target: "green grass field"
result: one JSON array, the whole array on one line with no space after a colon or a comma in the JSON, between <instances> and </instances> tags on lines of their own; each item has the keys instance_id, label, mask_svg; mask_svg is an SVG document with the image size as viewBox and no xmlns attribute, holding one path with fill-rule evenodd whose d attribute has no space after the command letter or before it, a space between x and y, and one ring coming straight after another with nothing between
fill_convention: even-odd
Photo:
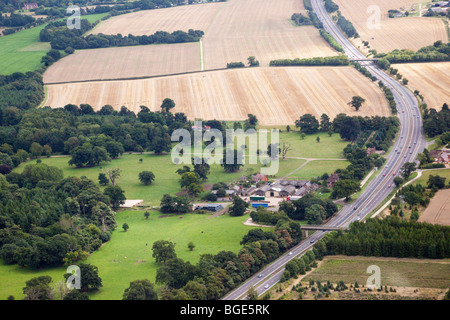
<instances>
[{"instance_id":1,"label":"green grass field","mask_svg":"<svg viewBox=\"0 0 450 320\"><path fill-rule=\"evenodd\" d=\"M152 257L151 247L154 242L161 239L173 241L176 245L177 256L193 263L197 262L201 254L209 253L214 254L224 250L229 250L237 253L241 247L240 240L252 228L242 223L250 216L232 217L226 214L215 218L209 215L187 214L181 216L173 215L162 217L160 211L150 210L150 220L145 220L142 210L119 210L116 216L118 227L113 233L111 240L90 256L86 262L97 266L104 286L97 292L91 294L91 299L121 299L124 289L134 280L147 278L154 282L158 266ZM65 176L85 176L97 182L98 174L108 168L119 167L122 171L118 184L123 188L128 199L142 199L152 206L159 205L161 197L167 193L173 194L180 191L179 176L175 171L181 167L172 163L170 155L136 154L124 154L119 159L115 159L98 167L76 169L68 165L69 157L41 158L42 162L62 169ZM41 270L22 269L16 265L10 266L0 264L0 299L5 299L12 294L18 299L23 297L22 290L27 280L40 275L50 275L55 282L63 280L64 267ZM308 136L302 141L297 133L281 133L281 141L290 142L294 149L288 156L309 157L313 158L326 155L330 158L338 157L346 143L341 143L337 134L330 138L326 135L321 135L320 147L326 147L328 152L322 152L317 147L316 136ZM225 172L220 165L212 165L206 184L221 182L230 182L244 175L252 174L259 171L261 164L247 164L238 172L230 174ZM303 178L316 176L347 165L347 161L313 161L300 171ZM283 177L306 162L301 159L280 160L280 169L276 177ZM153 185L145 186L138 181L138 173L145 170L153 171L156 177ZM187 244L192 241L195 245L194 251L188 251ZM126 233L122 229L122 225L125 221L130 227ZM21 172L27 164L22 164L13 171ZM27 163L35 163L35 159Z\"/></svg>"},{"instance_id":2,"label":"green grass field","mask_svg":"<svg viewBox=\"0 0 450 320\"><path fill-rule=\"evenodd\" d=\"M43 24L34 28L26 29L10 35L0 37L0 75L7 75L16 72L26 72L35 70L41 67L41 58L51 49L49 43L43 43L39 42L39 33L47 25ZM106 15L106 13L101 14L82 16L92 23L100 19Z\"/></svg>"},{"instance_id":3,"label":"green grass field","mask_svg":"<svg viewBox=\"0 0 450 320\"><path fill-rule=\"evenodd\" d=\"M180 176L175 171L183 166L172 163L170 155L136 154L125 154L119 158L103 164L99 167L85 168L75 168L68 165L69 157L62 157L42 158L42 163L62 169L65 177L70 176L85 176L98 183L98 174L105 171L108 168L113 168L117 167L121 169L121 177L116 183L125 190L126 199L140 199L151 205L159 205L160 201L164 194L173 194L181 191L179 183ZM260 165L247 165L238 172L234 173L226 173L220 165L211 165L211 171L205 184L217 183L222 181L228 183L237 178L243 175L253 174L257 172ZM145 170L152 171L155 175L155 180L150 186L146 186L141 183L138 178L138 174ZM14 171L21 172L26 164L22 164ZM33 160L27 163L33 163L36 161ZM295 160L291 161L295 166ZM142 158L142 163L138 160Z\"/></svg>"},{"instance_id":4,"label":"green grass field","mask_svg":"<svg viewBox=\"0 0 450 320\"><path fill-rule=\"evenodd\" d=\"M213 217L209 215L187 214L181 216L173 215L162 217L160 212L151 210L149 219L145 220L142 210L127 210L118 212L116 216L118 227L113 233L111 240L90 256L86 262L95 265L99 268L99 274L102 279L103 287L91 295L91 299L121 299L124 290L132 280L148 279L154 282L158 266L152 256L151 245L158 240L169 240L175 243L177 256L193 263L197 262L201 254L209 253L215 254L223 250L229 250L237 253L241 247L240 242L242 238L252 227L245 226L242 222L248 219L248 215L241 217L231 217L227 215ZM41 270L22 269L16 265L11 266L0 264L0 299L6 299L10 294L19 299L23 297L22 290L27 280L40 275L50 275L54 283L63 279L65 267ZM123 222L127 222L130 228L126 233L121 229ZM192 241L195 245L195 249L190 252L186 245Z\"/></svg>"},{"instance_id":5,"label":"green grass field","mask_svg":"<svg viewBox=\"0 0 450 320\"><path fill-rule=\"evenodd\" d=\"M291 175L290 178L293 179L308 180L318 176L322 176L325 173L332 174L338 169L343 169L347 167L350 163L345 160L318 160L316 161L312 161L308 163L302 168Z\"/></svg>"},{"instance_id":6,"label":"green grass field","mask_svg":"<svg viewBox=\"0 0 450 320\"><path fill-rule=\"evenodd\" d=\"M424 171L421 177L417 179L414 183L414 185L421 184L425 186L426 186L430 175L438 175L442 177L446 177L446 183L447 185L449 181L450 183L450 169L434 169L432 170Z\"/></svg>"},{"instance_id":7,"label":"green grass field","mask_svg":"<svg viewBox=\"0 0 450 320\"><path fill-rule=\"evenodd\" d=\"M301 140L299 131L293 131L289 132L280 132L280 144L284 142L288 143L292 146L292 150L288 152L287 157L294 157L311 158L322 159L340 159L344 158L343 154L343 150L349 143L349 142L341 140L339 134L334 133L331 137L326 133L320 133L305 136L304 140ZM316 141L317 137L320 137L320 143Z\"/></svg>"}]
</instances>

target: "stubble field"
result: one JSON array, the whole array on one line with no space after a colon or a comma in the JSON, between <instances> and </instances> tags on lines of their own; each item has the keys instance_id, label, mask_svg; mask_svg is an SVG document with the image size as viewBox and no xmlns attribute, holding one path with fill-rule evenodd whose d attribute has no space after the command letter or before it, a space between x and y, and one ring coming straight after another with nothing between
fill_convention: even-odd
<instances>
[{"instance_id":1,"label":"stubble field","mask_svg":"<svg viewBox=\"0 0 450 320\"><path fill-rule=\"evenodd\" d=\"M178 44L171 44L125 47L81 50L58 61L44 74L44 83L52 83L78 81L115 79L162 75L167 74L190 72L200 70L200 52L198 43L182 43Z\"/></svg>"},{"instance_id":2,"label":"stubble field","mask_svg":"<svg viewBox=\"0 0 450 320\"><path fill-rule=\"evenodd\" d=\"M158 110L163 99L169 97L177 103L174 112L183 112L191 119L214 119L235 121L247 119L248 113L255 114L262 125L291 125L305 113L310 113L319 118L323 112L333 119L339 112L351 115L370 116L375 115L386 116L390 114L386 99L376 85L350 67L289 67L285 68L252 68L235 70L215 71L195 74L126 81L111 81L48 85L48 98L45 104L54 107L62 107L68 103L77 104L87 103L98 109L107 104L117 109L124 106L136 112L140 110L139 105L145 105L154 111ZM355 94L367 99L358 113L347 104Z\"/></svg>"},{"instance_id":3,"label":"stubble field","mask_svg":"<svg viewBox=\"0 0 450 320\"><path fill-rule=\"evenodd\" d=\"M419 218L419 222L426 222L436 224L446 225L450 225L450 189L446 189L438 191L424 212Z\"/></svg>"},{"instance_id":4,"label":"stubble field","mask_svg":"<svg viewBox=\"0 0 450 320\"><path fill-rule=\"evenodd\" d=\"M429 108L433 108L437 110L441 110L443 103L450 103L450 91L448 90L450 87L450 62L444 62L440 63L423 63L401 64L396 64L392 66L400 71L398 72L410 81L408 85L412 90L418 90L423 96Z\"/></svg>"},{"instance_id":5,"label":"stubble field","mask_svg":"<svg viewBox=\"0 0 450 320\"><path fill-rule=\"evenodd\" d=\"M375 49L379 52L389 52L396 49L406 49L417 50L425 46L430 45L439 40L446 42L448 41L448 37L445 25L442 19L422 17L412 17L388 18L388 10L392 9L409 8L418 1L412 0L396 0L394 4L392 0L361 0L357 1L341 0L334 0L338 4L343 16L352 22L362 40L369 41L371 49ZM380 20L379 29L375 28L370 22L373 11L368 12L368 8L375 5L379 7L381 15Z\"/></svg>"},{"instance_id":6,"label":"stubble field","mask_svg":"<svg viewBox=\"0 0 450 320\"><path fill-rule=\"evenodd\" d=\"M282 0L275 1L265 0L230 0L219 11L210 27L206 30L203 42L204 50L205 69L225 67L226 63L233 61L241 61L245 63L248 56L255 56L262 66L267 66L271 60L286 58L306 58L320 56L330 56L338 54L321 37L318 32L313 26L295 27L289 20L293 13L304 12L302 1Z\"/></svg>"},{"instance_id":7,"label":"stubble field","mask_svg":"<svg viewBox=\"0 0 450 320\"><path fill-rule=\"evenodd\" d=\"M170 8L165 8L150 10L145 10L123 15L113 17L103 22L89 33L97 34L101 33L106 34L119 34L126 35L131 34L136 35L149 35L159 31L172 32L178 30L186 31L190 29L202 30L205 31L217 13L226 3L224 2L210 3L203 4L187 5Z\"/></svg>"},{"instance_id":8,"label":"stubble field","mask_svg":"<svg viewBox=\"0 0 450 320\"><path fill-rule=\"evenodd\" d=\"M338 54L320 36L317 30L312 26L296 27L288 20L294 12L305 12L301 1L283 0L275 2L267 0L231 0L225 3L213 3L143 11L114 17L102 22L92 31L93 33L147 35L160 31L172 32L176 30L200 29L206 33L201 43L191 43L80 50L52 65L44 75L44 83L131 78L225 68L228 62L239 61L246 63L249 56L255 56L262 66L268 66L270 60L285 58L306 58L318 56L330 56Z\"/></svg>"}]
</instances>

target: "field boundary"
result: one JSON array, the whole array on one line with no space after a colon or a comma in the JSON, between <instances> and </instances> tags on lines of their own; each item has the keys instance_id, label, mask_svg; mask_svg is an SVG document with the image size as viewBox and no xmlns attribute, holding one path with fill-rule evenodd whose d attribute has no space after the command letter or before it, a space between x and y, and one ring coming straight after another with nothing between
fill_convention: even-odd
<instances>
[{"instance_id":1,"label":"field boundary","mask_svg":"<svg viewBox=\"0 0 450 320\"><path fill-rule=\"evenodd\" d=\"M168 77L172 76L192 74L206 72L227 70L229 68L216 68L218 69L213 69L194 71L183 72L179 73L175 73L159 75L147 76L136 77L118 78L100 79L82 80L74 81L54 82L44 83L44 85L52 85L69 84L78 83L101 82L123 81L130 80L140 80L156 78Z\"/></svg>"},{"instance_id":2,"label":"field boundary","mask_svg":"<svg viewBox=\"0 0 450 320\"><path fill-rule=\"evenodd\" d=\"M195 71L191 71L178 73L174 73L157 75L136 77L116 78L101 79L79 80L74 81L52 82L44 82L44 85L49 85L72 84L80 83L99 82L111 82L116 81L137 80L141 80L157 78L161 78L182 75L194 74L198 73L219 71L230 70L230 68L218 68L201 70ZM261 68L308 68L329 67L338 68L342 67L343 68L350 66L321 66L267 66ZM249 68L247 67L242 69Z\"/></svg>"}]
</instances>

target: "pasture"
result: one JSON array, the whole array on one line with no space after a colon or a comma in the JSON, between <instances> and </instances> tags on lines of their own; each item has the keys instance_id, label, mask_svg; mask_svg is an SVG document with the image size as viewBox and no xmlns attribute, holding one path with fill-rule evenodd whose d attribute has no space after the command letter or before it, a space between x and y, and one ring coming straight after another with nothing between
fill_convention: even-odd
<instances>
[{"instance_id":1,"label":"pasture","mask_svg":"<svg viewBox=\"0 0 450 320\"><path fill-rule=\"evenodd\" d=\"M206 253L215 254L223 250L237 253L241 247L240 242L245 234L252 228L243 224L249 215L238 217L231 217L227 215L212 217L208 215L186 214L181 216L173 215L162 217L160 212L151 210L149 219L146 221L143 210L122 210L117 213L116 218L119 227L113 232L111 240L104 245L87 259L86 263L92 264L98 267L103 286L100 290L90 295L90 299L102 299L121 300L124 291L131 281L145 279L155 282L156 271L159 266L152 256L152 243L158 240L168 240L176 243L175 248L177 256L192 263L196 263L201 255ZM50 275L55 283L63 278L65 271L64 267L41 270L22 269L16 265L5 265L0 261L0 299L4 300L11 294L17 299L23 298L22 289L28 279L43 275ZM191 240L195 245L194 251L189 251L187 245ZM128 231L124 232L121 227L125 221L130 227Z\"/></svg>"},{"instance_id":2,"label":"pasture","mask_svg":"<svg viewBox=\"0 0 450 320\"><path fill-rule=\"evenodd\" d=\"M330 175L338 169L344 169L351 163L345 160L317 160L315 161L310 161L303 167L299 170L295 172L289 177L290 179L309 180L313 178L322 176L324 173L328 173Z\"/></svg>"},{"instance_id":3,"label":"pasture","mask_svg":"<svg viewBox=\"0 0 450 320\"><path fill-rule=\"evenodd\" d=\"M438 169L426 170L422 172L422 176L415 181L414 184L422 184L423 186L427 186L427 182L429 178L430 175L434 175L434 176L438 175L446 178L446 182L447 184L450 180L450 169L446 168L448 169Z\"/></svg>"},{"instance_id":4,"label":"pasture","mask_svg":"<svg viewBox=\"0 0 450 320\"><path fill-rule=\"evenodd\" d=\"M51 48L49 43L39 42L39 34L42 29L45 28L46 24L45 24L29 29L25 29L10 35L0 37L0 74L7 75L16 72L26 72L35 70L41 67L41 59ZM92 23L103 18L106 14L85 15L81 18L89 20Z\"/></svg>"},{"instance_id":5,"label":"pasture","mask_svg":"<svg viewBox=\"0 0 450 320\"><path fill-rule=\"evenodd\" d=\"M117 167L121 169L121 177L116 183L125 190L125 195L129 200L142 199L149 205L158 206L164 194L173 194L181 191L179 183L180 176L175 171L183 166L172 163L170 155L163 155L159 156L151 154L126 154L117 159L114 159L110 162L102 163L100 167L84 168L75 168L68 165L69 157L62 157L42 158L42 163L62 169L65 177L70 176L85 176L98 183L98 174L105 171L108 168L115 168ZM238 172L234 173L226 173L220 165L211 165L211 171L206 182L208 184L216 183L222 181L227 183L244 175L257 173L260 163L253 165L248 164ZM139 173L146 170L151 171L155 174L155 180L151 185L146 186L141 183L138 178ZM22 164L14 171L21 172L26 164ZM142 163L138 160L142 158Z\"/></svg>"},{"instance_id":6,"label":"pasture","mask_svg":"<svg viewBox=\"0 0 450 320\"><path fill-rule=\"evenodd\" d=\"M97 110L108 103L118 111L122 105L138 113L142 104L154 111L158 110L162 100L169 97L175 101L176 105L173 112L184 112L189 119L218 119L228 121L240 121L246 119L249 113L256 115L261 125L291 125L305 113L313 114L319 119L324 112L332 119L339 113L345 113L350 116L358 115L363 116L390 116L390 109L383 94L375 84L351 67L261 67L207 72L188 75L181 75L139 80L94 82L48 85L48 97L44 105L54 107L64 107L67 103L78 104L87 103ZM358 113L347 104L355 94L363 97L367 100Z\"/></svg>"},{"instance_id":7,"label":"pasture","mask_svg":"<svg viewBox=\"0 0 450 320\"><path fill-rule=\"evenodd\" d=\"M450 103L450 93L449 89L450 85L450 62L441 62L439 63L422 63L400 64L394 64L393 67L399 70L399 73L409 80L408 86L413 90L418 90L424 97L424 102L426 102L429 108L433 108L439 111L444 103Z\"/></svg>"},{"instance_id":8,"label":"pasture","mask_svg":"<svg viewBox=\"0 0 450 320\"><path fill-rule=\"evenodd\" d=\"M360 36L361 40L369 41L371 49L386 53L396 49L406 49L417 50L425 46L431 45L436 41L441 40L448 43L448 37L446 27L444 23L441 19L422 17L412 17L388 18L388 10L392 9L409 8L418 1L412 0L399 0L394 3L390 0L362 0L358 1L338 0L333 0L338 4L343 16L352 22ZM381 13L379 25L374 23L375 11L368 11L374 6L378 7Z\"/></svg>"}]
</instances>

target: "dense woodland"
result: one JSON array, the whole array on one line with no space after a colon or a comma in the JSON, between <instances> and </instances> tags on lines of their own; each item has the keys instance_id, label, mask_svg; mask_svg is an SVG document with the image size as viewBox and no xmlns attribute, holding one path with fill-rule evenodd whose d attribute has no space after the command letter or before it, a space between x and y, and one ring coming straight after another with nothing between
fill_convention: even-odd
<instances>
[{"instance_id":1,"label":"dense woodland","mask_svg":"<svg viewBox=\"0 0 450 320\"><path fill-rule=\"evenodd\" d=\"M108 206L111 200L107 194L101 192L97 184L86 178L71 177L63 179L63 175L60 169L40 163L27 165L21 174L12 173L5 177L0 174L0 258L7 264L18 264L23 267L38 268L50 266L59 266L65 263L69 265L73 262L87 258L87 255L100 247L102 243L110 240L111 232L116 227L115 212Z\"/></svg>"},{"instance_id":2,"label":"dense woodland","mask_svg":"<svg viewBox=\"0 0 450 320\"><path fill-rule=\"evenodd\" d=\"M105 151L114 158L125 152L133 151L137 152L150 151L161 153L170 151L171 146L170 135L174 129L183 128L191 130L184 114L178 113L174 115L169 112L153 112L143 105L138 115L124 107L118 112L110 106L105 106L96 113L90 105L68 105L64 108L54 109L48 107L40 109L31 109L23 112L16 108L5 108L2 112L2 125L0 129L0 139L3 143L0 152L10 158L14 168L26 157L17 154L26 154L33 158L45 155L44 147L50 150L48 154L72 154L75 166L89 166L96 165L93 154L92 158L87 154L89 150L96 147ZM221 122L217 125L212 121L208 123L221 127Z\"/></svg>"},{"instance_id":3,"label":"dense woodland","mask_svg":"<svg viewBox=\"0 0 450 320\"><path fill-rule=\"evenodd\" d=\"M375 256L409 258L422 258L441 259L450 257L450 227L425 223L421 223L405 221L398 217L388 217L384 219L369 219L364 222L355 222L351 224L348 232L333 232L325 241L327 249L327 254L333 255L337 254L352 255Z\"/></svg>"},{"instance_id":4,"label":"dense woodland","mask_svg":"<svg viewBox=\"0 0 450 320\"><path fill-rule=\"evenodd\" d=\"M450 110L448 104L444 103L441 110L439 112L433 108L425 109L423 115L423 125L425 133L430 137L434 137L442 134L446 132L450 131Z\"/></svg>"}]
</instances>

